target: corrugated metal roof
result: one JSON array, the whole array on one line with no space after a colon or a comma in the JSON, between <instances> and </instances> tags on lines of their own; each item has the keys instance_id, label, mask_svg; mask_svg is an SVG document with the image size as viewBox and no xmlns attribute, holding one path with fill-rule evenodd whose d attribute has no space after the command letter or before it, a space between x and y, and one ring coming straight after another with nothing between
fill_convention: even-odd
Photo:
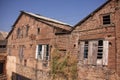
<instances>
[{"instance_id":1,"label":"corrugated metal roof","mask_svg":"<svg viewBox=\"0 0 120 80\"><path fill-rule=\"evenodd\" d=\"M69 24L63 22L53 19L43 16L29 12L21 11L27 14L31 15L38 18L50 21L54 22L65 25L69 25L70 26Z\"/></svg>"},{"instance_id":2,"label":"corrugated metal roof","mask_svg":"<svg viewBox=\"0 0 120 80\"><path fill-rule=\"evenodd\" d=\"M3 40L7 37L8 33L6 32L0 31L0 40Z\"/></svg>"}]
</instances>

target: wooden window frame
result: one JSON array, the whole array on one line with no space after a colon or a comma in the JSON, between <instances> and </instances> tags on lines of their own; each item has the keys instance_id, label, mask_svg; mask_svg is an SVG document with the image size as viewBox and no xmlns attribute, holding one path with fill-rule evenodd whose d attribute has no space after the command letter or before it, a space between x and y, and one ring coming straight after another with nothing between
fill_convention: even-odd
<instances>
[{"instance_id":1,"label":"wooden window frame","mask_svg":"<svg viewBox=\"0 0 120 80\"><path fill-rule=\"evenodd\" d=\"M103 57L103 41L104 40L98 40L98 48L97 59L102 59ZM102 43L100 43L101 41L102 41Z\"/></svg>"},{"instance_id":2,"label":"wooden window frame","mask_svg":"<svg viewBox=\"0 0 120 80\"><path fill-rule=\"evenodd\" d=\"M104 15L102 16L103 24L103 25L107 25L111 24L111 15L109 14Z\"/></svg>"},{"instance_id":3,"label":"wooden window frame","mask_svg":"<svg viewBox=\"0 0 120 80\"><path fill-rule=\"evenodd\" d=\"M49 45L47 44L38 44L36 47L36 59L48 61L49 59Z\"/></svg>"},{"instance_id":4,"label":"wooden window frame","mask_svg":"<svg viewBox=\"0 0 120 80\"><path fill-rule=\"evenodd\" d=\"M84 53L85 49L84 51L85 47L85 41L80 41L80 47L81 45L80 50L80 59L78 59L82 61L83 59L84 63L84 64L99 65L107 65L108 63L108 49L109 51L108 47L109 49L109 45L108 41L100 39L96 40L88 40L88 57L86 57L88 58L84 57ZM103 54L99 54L99 50L102 49L101 53ZM102 41L102 43L99 42ZM99 56L101 57L98 57Z\"/></svg>"}]
</instances>

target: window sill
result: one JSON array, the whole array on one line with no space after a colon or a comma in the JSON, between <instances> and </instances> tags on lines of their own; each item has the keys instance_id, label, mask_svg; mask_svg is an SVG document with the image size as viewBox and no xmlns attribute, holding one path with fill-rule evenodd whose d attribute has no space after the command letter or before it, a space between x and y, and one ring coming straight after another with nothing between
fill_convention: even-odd
<instances>
[{"instance_id":1,"label":"window sill","mask_svg":"<svg viewBox=\"0 0 120 80\"><path fill-rule=\"evenodd\" d=\"M113 23L109 24L101 25L101 27L114 27L115 25L116 24Z\"/></svg>"}]
</instances>

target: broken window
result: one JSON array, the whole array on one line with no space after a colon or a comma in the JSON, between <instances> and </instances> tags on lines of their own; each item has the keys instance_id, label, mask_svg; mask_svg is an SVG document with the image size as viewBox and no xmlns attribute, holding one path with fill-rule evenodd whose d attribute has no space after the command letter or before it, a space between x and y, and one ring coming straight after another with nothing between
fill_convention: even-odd
<instances>
[{"instance_id":1,"label":"broken window","mask_svg":"<svg viewBox=\"0 0 120 80\"><path fill-rule=\"evenodd\" d=\"M103 25L110 24L111 24L110 15L104 15L103 18Z\"/></svg>"},{"instance_id":2,"label":"broken window","mask_svg":"<svg viewBox=\"0 0 120 80\"><path fill-rule=\"evenodd\" d=\"M103 40L99 40L98 43L98 50L97 59L102 59L103 57L102 58L103 54Z\"/></svg>"},{"instance_id":3,"label":"broken window","mask_svg":"<svg viewBox=\"0 0 120 80\"><path fill-rule=\"evenodd\" d=\"M85 41L84 50L84 58L88 58L88 41Z\"/></svg>"},{"instance_id":4,"label":"broken window","mask_svg":"<svg viewBox=\"0 0 120 80\"><path fill-rule=\"evenodd\" d=\"M49 60L49 45L37 45L36 50L36 59L47 60Z\"/></svg>"}]
</instances>

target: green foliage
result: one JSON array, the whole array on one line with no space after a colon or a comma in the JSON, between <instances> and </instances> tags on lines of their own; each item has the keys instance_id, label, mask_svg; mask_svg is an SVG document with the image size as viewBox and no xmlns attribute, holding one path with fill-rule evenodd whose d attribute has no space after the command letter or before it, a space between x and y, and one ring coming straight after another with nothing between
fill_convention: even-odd
<instances>
[{"instance_id":1,"label":"green foliage","mask_svg":"<svg viewBox=\"0 0 120 80\"><path fill-rule=\"evenodd\" d=\"M51 72L52 78L53 80L61 78L61 79L72 80L76 80L77 78L77 60L76 56L70 53L65 53L67 54L59 53L61 52L57 49L55 47L52 51L51 56Z\"/></svg>"}]
</instances>

